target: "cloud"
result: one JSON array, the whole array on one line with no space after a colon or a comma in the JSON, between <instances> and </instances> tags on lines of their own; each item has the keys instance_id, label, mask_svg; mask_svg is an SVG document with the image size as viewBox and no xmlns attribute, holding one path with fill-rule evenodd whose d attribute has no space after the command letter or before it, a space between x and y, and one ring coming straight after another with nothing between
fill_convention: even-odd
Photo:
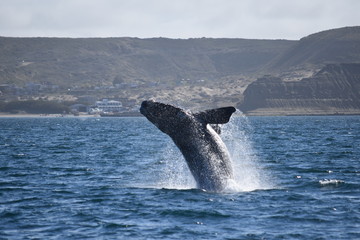
<instances>
[{"instance_id":1,"label":"cloud","mask_svg":"<svg viewBox=\"0 0 360 240\"><path fill-rule=\"evenodd\" d=\"M360 22L357 11L360 7L360 1L354 0L306 0L298 1L276 0L170 0L52 0L1 0L0 5L0 36L21 36L34 37L38 36L71 37L116 37L127 36L147 38L152 37L188 38L195 37L217 37L279 39L297 39L315 32L332 28L354 25L360 25Z\"/></svg>"}]
</instances>

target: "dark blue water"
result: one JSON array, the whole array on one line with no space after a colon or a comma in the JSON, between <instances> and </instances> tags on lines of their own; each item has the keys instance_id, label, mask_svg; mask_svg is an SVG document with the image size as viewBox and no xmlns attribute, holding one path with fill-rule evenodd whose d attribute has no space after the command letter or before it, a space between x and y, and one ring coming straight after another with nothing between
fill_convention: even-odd
<instances>
[{"instance_id":1,"label":"dark blue water","mask_svg":"<svg viewBox=\"0 0 360 240\"><path fill-rule=\"evenodd\" d=\"M143 118L87 118L0 118L0 239L360 239L360 116L338 116L334 117L272 117L234 118L231 123L224 127L223 136L233 157L236 174L236 187L224 193L212 193L194 189L195 184L178 150L174 147L169 138Z\"/></svg>"}]
</instances>

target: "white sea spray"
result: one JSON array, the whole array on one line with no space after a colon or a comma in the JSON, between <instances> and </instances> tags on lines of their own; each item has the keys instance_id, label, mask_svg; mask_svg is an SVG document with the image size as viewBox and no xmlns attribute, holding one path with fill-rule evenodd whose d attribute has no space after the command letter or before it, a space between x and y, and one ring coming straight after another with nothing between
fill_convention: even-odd
<instances>
[{"instance_id":1,"label":"white sea spray","mask_svg":"<svg viewBox=\"0 0 360 240\"><path fill-rule=\"evenodd\" d=\"M234 172L234 181L230 185L230 190L245 191L251 191L261 189L269 189L274 188L270 175L261 166L261 162L257 155L250 137L251 137L252 128L248 118L239 111L237 111L230 120L230 122L222 126L222 131L221 136L229 151L232 161Z\"/></svg>"}]
</instances>

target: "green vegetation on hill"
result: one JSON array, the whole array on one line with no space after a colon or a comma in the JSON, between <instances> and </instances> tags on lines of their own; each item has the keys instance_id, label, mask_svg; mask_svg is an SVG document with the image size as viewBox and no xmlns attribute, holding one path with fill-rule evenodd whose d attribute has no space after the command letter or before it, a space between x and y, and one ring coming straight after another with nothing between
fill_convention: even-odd
<instances>
[{"instance_id":1,"label":"green vegetation on hill","mask_svg":"<svg viewBox=\"0 0 360 240\"><path fill-rule=\"evenodd\" d=\"M15 113L23 112L33 114L57 114L68 113L69 111L69 107L61 103L60 103L53 101L33 100L29 100L27 101L13 101L6 103L0 103L0 112L4 112Z\"/></svg>"},{"instance_id":2,"label":"green vegetation on hill","mask_svg":"<svg viewBox=\"0 0 360 240\"><path fill-rule=\"evenodd\" d=\"M87 39L55 38L14 38L0 37L0 84L15 84L20 85L29 82L41 83L45 82L67 87L77 86L82 87L112 85L113 81L120 78L126 83L140 84L147 83L170 83L179 82L184 79L216 81L222 77L230 75L240 75L253 73L283 51L293 45L295 41L277 40L218 39L175 39L157 38L149 39L127 38L91 38Z\"/></svg>"}]
</instances>

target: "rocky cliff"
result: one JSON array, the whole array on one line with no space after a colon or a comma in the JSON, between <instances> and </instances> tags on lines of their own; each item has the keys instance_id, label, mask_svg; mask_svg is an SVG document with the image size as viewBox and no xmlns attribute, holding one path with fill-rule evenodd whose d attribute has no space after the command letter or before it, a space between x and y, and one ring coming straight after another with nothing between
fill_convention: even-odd
<instances>
[{"instance_id":1,"label":"rocky cliff","mask_svg":"<svg viewBox=\"0 0 360 240\"><path fill-rule=\"evenodd\" d=\"M311 77L296 81L291 82L285 81L278 77L266 76L250 84L244 92L244 100L238 105L239 109L249 114L267 114L271 113L294 114L351 114L360 113L360 64L354 63L352 64L331 64L327 65Z\"/></svg>"}]
</instances>

